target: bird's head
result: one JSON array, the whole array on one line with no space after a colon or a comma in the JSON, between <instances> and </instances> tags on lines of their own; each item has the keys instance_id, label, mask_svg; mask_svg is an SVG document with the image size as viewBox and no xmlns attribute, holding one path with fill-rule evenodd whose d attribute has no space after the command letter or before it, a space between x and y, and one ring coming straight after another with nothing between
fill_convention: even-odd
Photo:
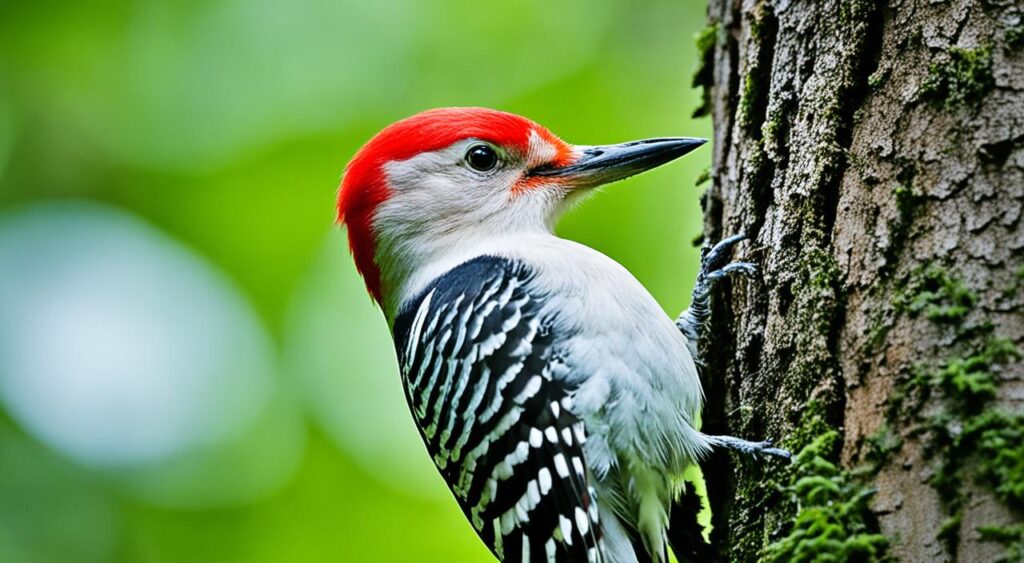
<instances>
[{"instance_id":1,"label":"bird's head","mask_svg":"<svg viewBox=\"0 0 1024 563\"><path fill-rule=\"evenodd\" d=\"M442 253L490 237L549 231L572 199L589 188L623 179L670 161L703 144L704 140L688 138L658 138L604 146L570 146L539 124L518 115L484 108L443 108L423 112L386 127L358 151L345 170L338 197L338 218L347 228L351 252L372 296L381 304L385 293L421 262Z\"/></svg>"}]
</instances>

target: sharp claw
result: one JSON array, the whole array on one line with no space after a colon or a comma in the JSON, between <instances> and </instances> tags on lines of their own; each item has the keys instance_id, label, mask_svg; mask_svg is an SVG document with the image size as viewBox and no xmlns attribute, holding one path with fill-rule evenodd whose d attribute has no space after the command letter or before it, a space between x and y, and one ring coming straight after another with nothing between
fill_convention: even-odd
<instances>
[{"instance_id":1,"label":"sharp claw","mask_svg":"<svg viewBox=\"0 0 1024 563\"><path fill-rule=\"evenodd\" d=\"M737 234L726 238L719 242L715 247L724 246L730 246L742 240L746 239L746 234Z\"/></svg>"},{"instance_id":2,"label":"sharp claw","mask_svg":"<svg viewBox=\"0 0 1024 563\"><path fill-rule=\"evenodd\" d=\"M702 249L702 265L705 270L717 270L720 262L724 260L733 246L740 241L747 237L742 234L738 234L726 238L720 241L712 247L706 246Z\"/></svg>"},{"instance_id":3,"label":"sharp claw","mask_svg":"<svg viewBox=\"0 0 1024 563\"><path fill-rule=\"evenodd\" d=\"M749 262L735 262L727 265L720 269L720 271L732 272L733 271L740 271L748 275L756 274L757 270L757 265Z\"/></svg>"},{"instance_id":4,"label":"sharp claw","mask_svg":"<svg viewBox=\"0 0 1024 563\"><path fill-rule=\"evenodd\" d=\"M721 278L734 272L739 272L751 279L757 279L758 269L756 264L745 262L734 262L709 272L705 274L709 280L716 281Z\"/></svg>"}]
</instances>

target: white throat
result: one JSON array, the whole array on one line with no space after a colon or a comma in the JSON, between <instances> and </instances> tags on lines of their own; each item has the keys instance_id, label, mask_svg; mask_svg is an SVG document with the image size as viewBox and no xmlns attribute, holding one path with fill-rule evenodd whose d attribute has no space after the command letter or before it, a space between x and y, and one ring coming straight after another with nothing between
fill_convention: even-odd
<instances>
[{"instance_id":1,"label":"white throat","mask_svg":"<svg viewBox=\"0 0 1024 563\"><path fill-rule=\"evenodd\" d=\"M479 141L468 139L444 149L421 153L411 158L386 164L383 168L392 194L377 209L372 223L377 236L376 261L380 270L385 314L390 323L396 317L403 302L415 294L427 283L452 268L473 257L503 252L516 246L553 238L553 224L566 208L566 192L557 182L516 189L531 163L522 159L486 174L464 167L466 148ZM551 158L546 154L534 158Z\"/></svg>"}]
</instances>

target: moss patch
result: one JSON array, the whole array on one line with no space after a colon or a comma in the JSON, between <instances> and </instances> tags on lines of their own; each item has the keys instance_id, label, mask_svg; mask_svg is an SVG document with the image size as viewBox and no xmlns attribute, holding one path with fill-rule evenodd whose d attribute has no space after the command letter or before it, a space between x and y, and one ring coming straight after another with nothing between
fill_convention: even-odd
<instances>
[{"instance_id":1,"label":"moss patch","mask_svg":"<svg viewBox=\"0 0 1024 563\"><path fill-rule=\"evenodd\" d=\"M990 47L985 46L974 49L950 48L948 52L948 62L934 63L929 67L929 74L921 89L922 98L936 105L942 105L948 109L967 104L975 104L993 89L995 85L992 67L992 55Z\"/></svg>"},{"instance_id":2,"label":"moss patch","mask_svg":"<svg viewBox=\"0 0 1024 563\"><path fill-rule=\"evenodd\" d=\"M749 60L740 90L741 94L738 103L737 117L738 123L746 129L754 139L760 140L762 135L761 128L767 107L770 79L770 74L776 38L778 23L771 8L762 3L750 16L751 43L755 46L755 53Z\"/></svg>"},{"instance_id":3,"label":"moss patch","mask_svg":"<svg viewBox=\"0 0 1024 563\"><path fill-rule=\"evenodd\" d=\"M713 85L714 51L718 41L719 29L718 23L714 22L696 34L695 39L698 57L698 65L693 74L692 83L693 87L702 89L702 104L693 111L692 117L697 118L709 115L711 111L711 89Z\"/></svg>"},{"instance_id":4,"label":"moss patch","mask_svg":"<svg viewBox=\"0 0 1024 563\"><path fill-rule=\"evenodd\" d=\"M905 315L917 317L921 315L939 324L954 327L960 336L969 336L973 333L983 332L991 328L983 324L979 326L966 326L966 317L977 301L977 296L959 280L952 276L940 264L934 263L916 269L886 287L878 286L872 292L890 291L893 295L888 307L878 309L871 322L863 350L866 355L879 349L898 316ZM895 192L901 213L913 213L912 204L899 204L899 199L914 196L900 195Z\"/></svg>"},{"instance_id":5,"label":"moss patch","mask_svg":"<svg viewBox=\"0 0 1024 563\"><path fill-rule=\"evenodd\" d=\"M772 117L766 120L761 129L762 135L764 139L773 141L773 144L778 145L783 127L782 118L783 120L782 112L776 112Z\"/></svg>"},{"instance_id":6,"label":"moss patch","mask_svg":"<svg viewBox=\"0 0 1024 563\"><path fill-rule=\"evenodd\" d=\"M913 272L905 290L897 296L896 304L898 309L909 312L913 317L923 313L927 318L940 324L960 325L977 300L977 296L960 281L952 276L941 266L933 265Z\"/></svg>"},{"instance_id":7,"label":"moss patch","mask_svg":"<svg viewBox=\"0 0 1024 563\"><path fill-rule=\"evenodd\" d=\"M948 552L955 553L958 547L960 538L959 531L961 526L963 513L958 510L954 515L947 517L942 523L936 536L946 544Z\"/></svg>"},{"instance_id":8,"label":"moss patch","mask_svg":"<svg viewBox=\"0 0 1024 563\"><path fill-rule=\"evenodd\" d=\"M1024 523L1019 525L1002 527L1000 526L982 526L977 529L984 541L997 542L1007 547L1006 551L1002 557L994 562L997 563L1012 563L1024 561Z\"/></svg>"},{"instance_id":9,"label":"moss patch","mask_svg":"<svg viewBox=\"0 0 1024 563\"><path fill-rule=\"evenodd\" d=\"M899 185L893 189L893 195L895 199L898 211L899 220L903 223L907 223L912 216L915 207L918 202L918 198L910 185Z\"/></svg>"},{"instance_id":10,"label":"moss patch","mask_svg":"<svg viewBox=\"0 0 1024 563\"><path fill-rule=\"evenodd\" d=\"M990 489L996 497L1014 510L1024 510L1024 414L1004 412L992 404L997 395L1003 367L1022 358L1021 352L1013 342L996 334L993 323L986 321L967 327L965 321L976 305L977 298L962 282L942 268L933 265L916 272L896 300L897 309L912 316L922 314L937 324L953 328L959 338L955 345L961 352L938 362L917 364L896 388L889 402L888 424L914 425L910 436L923 437L925 457L939 461L929 482L939 494L949 516L937 534L952 554L958 546L962 512L967 500L964 483L972 481ZM1021 550L1021 543L1006 542L1008 561Z\"/></svg>"},{"instance_id":11,"label":"moss patch","mask_svg":"<svg viewBox=\"0 0 1024 563\"><path fill-rule=\"evenodd\" d=\"M896 217L889 221L890 239L890 244L884 253L885 260L884 271L889 273L895 265L900 254L903 250L909 237L914 214L922 199L913 189L913 180L915 173L911 167L901 174L901 183L892 189L892 193L897 212Z\"/></svg>"},{"instance_id":12,"label":"moss patch","mask_svg":"<svg viewBox=\"0 0 1024 563\"><path fill-rule=\"evenodd\" d=\"M877 532L877 527L869 507L869 502L875 491L862 483L849 472L840 470L831 460L835 457L840 437L837 431L829 430L820 434L799 452L794 461L790 478L785 490L795 502L797 509L788 532L781 538L769 544L762 553L765 561L775 562L882 561L890 540Z\"/></svg>"},{"instance_id":13,"label":"moss patch","mask_svg":"<svg viewBox=\"0 0 1024 563\"><path fill-rule=\"evenodd\" d=\"M903 405L901 417L919 418L922 422L914 434L926 436L925 452L928 457L939 459L939 467L929 480L953 514L963 506L963 483L972 476L980 483L990 487L1001 500L1013 506L1024 509L1024 415L1003 412L990 406L999 385L998 368L1022 356L1010 341L990 334L985 344L974 354L950 359L933 368L918 366L913 376L892 399ZM926 402L933 397L940 400L942 408L922 419L921 411Z\"/></svg>"},{"instance_id":14,"label":"moss patch","mask_svg":"<svg viewBox=\"0 0 1024 563\"><path fill-rule=\"evenodd\" d=\"M958 413L973 414L981 410L988 401L995 398L998 382L998 377L993 368L1019 356L1015 346L1009 341L1003 338L993 337L988 340L981 350L974 354L949 360L939 369L932 373L928 384L941 390Z\"/></svg>"},{"instance_id":15,"label":"moss patch","mask_svg":"<svg viewBox=\"0 0 1024 563\"><path fill-rule=\"evenodd\" d=\"M891 424L885 422L879 430L874 434L865 439L865 445L867 449L865 457L871 464L871 470L875 473L890 460L893 455L901 449L903 442L898 432L894 430Z\"/></svg>"},{"instance_id":16,"label":"moss patch","mask_svg":"<svg viewBox=\"0 0 1024 563\"><path fill-rule=\"evenodd\" d=\"M889 69L883 69L879 68L868 77L868 86L872 89L879 89L891 75Z\"/></svg>"},{"instance_id":17,"label":"moss patch","mask_svg":"<svg viewBox=\"0 0 1024 563\"><path fill-rule=\"evenodd\" d=\"M1019 509L1024 507L1024 418L1020 415L1011 415L997 411L989 411L971 420L971 424L965 430L964 435L975 440L979 456L988 461L982 465L980 475L992 488L998 497L1006 503Z\"/></svg>"},{"instance_id":18,"label":"moss patch","mask_svg":"<svg viewBox=\"0 0 1024 563\"><path fill-rule=\"evenodd\" d=\"M839 283L841 274L835 258L825 249L815 248L807 252L801 264L801 271L811 288L822 290L834 291Z\"/></svg>"},{"instance_id":19,"label":"moss patch","mask_svg":"<svg viewBox=\"0 0 1024 563\"><path fill-rule=\"evenodd\" d=\"M739 119L742 124L749 125L751 121L751 117L754 112L754 108L762 94L761 90L758 85L758 80L754 73L752 72L747 74L744 78L739 105Z\"/></svg>"}]
</instances>

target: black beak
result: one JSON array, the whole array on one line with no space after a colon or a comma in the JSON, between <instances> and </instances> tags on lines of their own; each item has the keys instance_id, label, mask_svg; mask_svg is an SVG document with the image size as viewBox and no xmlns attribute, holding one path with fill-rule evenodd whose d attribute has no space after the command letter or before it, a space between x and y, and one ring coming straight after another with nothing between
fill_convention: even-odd
<instances>
[{"instance_id":1,"label":"black beak","mask_svg":"<svg viewBox=\"0 0 1024 563\"><path fill-rule=\"evenodd\" d=\"M640 173L669 162L690 152L705 143L706 139L690 138L656 138L611 145L587 147L574 163L563 166L542 166L534 169L529 173L533 176L552 178L563 178L570 181L574 187L592 187L617 181Z\"/></svg>"}]
</instances>

